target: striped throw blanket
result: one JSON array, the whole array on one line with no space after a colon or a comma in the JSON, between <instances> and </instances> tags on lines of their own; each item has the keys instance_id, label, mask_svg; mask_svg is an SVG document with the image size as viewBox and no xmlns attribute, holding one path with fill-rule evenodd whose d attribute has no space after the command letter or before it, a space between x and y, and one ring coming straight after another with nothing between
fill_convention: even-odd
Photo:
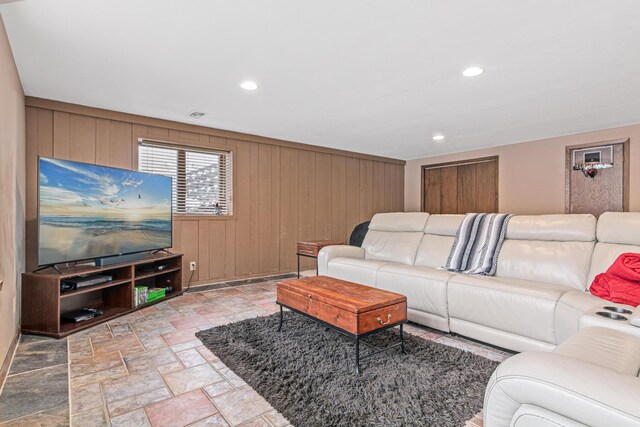
<instances>
[{"instance_id":1,"label":"striped throw blanket","mask_svg":"<svg viewBox=\"0 0 640 427\"><path fill-rule=\"evenodd\" d=\"M457 231L451 251L446 264L444 268L450 271L466 273L467 274L494 275L497 267L497 258L505 237L508 222L513 215L509 214L468 213L464 218Z\"/></svg>"}]
</instances>

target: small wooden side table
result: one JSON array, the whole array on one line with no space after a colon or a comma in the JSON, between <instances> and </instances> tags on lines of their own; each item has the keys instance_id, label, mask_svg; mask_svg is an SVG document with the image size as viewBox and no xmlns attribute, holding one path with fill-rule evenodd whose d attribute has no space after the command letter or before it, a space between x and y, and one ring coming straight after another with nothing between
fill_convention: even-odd
<instances>
[{"instance_id":1,"label":"small wooden side table","mask_svg":"<svg viewBox=\"0 0 640 427\"><path fill-rule=\"evenodd\" d=\"M318 265L317 260L318 254L321 249L326 246L337 245L342 245L343 242L335 240L310 240L306 241L297 241L297 277L300 278L300 256L305 257L312 258L316 259L316 272L318 275Z\"/></svg>"}]
</instances>

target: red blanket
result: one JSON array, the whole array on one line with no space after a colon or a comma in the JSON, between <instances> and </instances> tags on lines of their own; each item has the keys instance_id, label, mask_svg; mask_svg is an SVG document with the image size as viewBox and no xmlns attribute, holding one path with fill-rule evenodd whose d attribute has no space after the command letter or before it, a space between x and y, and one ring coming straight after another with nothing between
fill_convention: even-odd
<instances>
[{"instance_id":1,"label":"red blanket","mask_svg":"<svg viewBox=\"0 0 640 427\"><path fill-rule=\"evenodd\" d=\"M630 305L635 307L640 305L640 254L632 253L625 253L620 255L607 271L596 276L590 288L590 292L594 295L613 302Z\"/></svg>"}]
</instances>

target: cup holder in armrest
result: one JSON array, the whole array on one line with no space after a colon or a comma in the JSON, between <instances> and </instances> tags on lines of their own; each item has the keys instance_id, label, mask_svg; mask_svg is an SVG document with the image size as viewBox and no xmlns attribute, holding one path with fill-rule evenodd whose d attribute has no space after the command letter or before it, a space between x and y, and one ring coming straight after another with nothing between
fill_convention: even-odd
<instances>
[{"instance_id":1,"label":"cup holder in armrest","mask_svg":"<svg viewBox=\"0 0 640 427\"><path fill-rule=\"evenodd\" d=\"M621 307L609 306L605 306L604 309L608 311L623 314L632 314L632 311Z\"/></svg>"},{"instance_id":2,"label":"cup holder in armrest","mask_svg":"<svg viewBox=\"0 0 640 427\"><path fill-rule=\"evenodd\" d=\"M607 311L599 311L595 313L600 316L619 321L627 320L629 319L625 316L611 312Z\"/></svg>"}]
</instances>

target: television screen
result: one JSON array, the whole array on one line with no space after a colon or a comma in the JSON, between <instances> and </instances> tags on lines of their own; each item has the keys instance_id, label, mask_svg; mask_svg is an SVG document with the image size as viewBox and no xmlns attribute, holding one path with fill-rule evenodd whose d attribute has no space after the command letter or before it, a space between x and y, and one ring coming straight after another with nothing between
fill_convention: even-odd
<instances>
[{"instance_id":1,"label":"television screen","mask_svg":"<svg viewBox=\"0 0 640 427\"><path fill-rule=\"evenodd\" d=\"M170 177L70 161L40 157L39 164L38 192L39 196L38 229L38 262L39 266L167 248L172 246L172 186Z\"/></svg>"}]
</instances>

